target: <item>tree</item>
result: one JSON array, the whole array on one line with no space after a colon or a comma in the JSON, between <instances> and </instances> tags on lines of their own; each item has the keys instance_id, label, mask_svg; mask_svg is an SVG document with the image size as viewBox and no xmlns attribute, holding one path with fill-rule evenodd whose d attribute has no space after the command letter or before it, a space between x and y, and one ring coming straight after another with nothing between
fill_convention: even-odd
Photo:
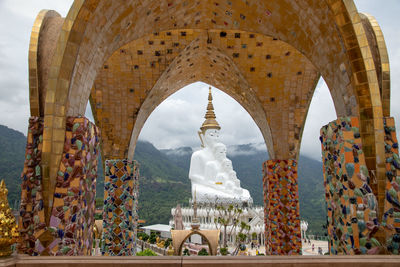
<instances>
[{"instance_id":1,"label":"tree","mask_svg":"<svg viewBox=\"0 0 400 267\"><path fill-rule=\"evenodd\" d=\"M255 240L257 239L257 234L258 233L254 232L252 234L252 239Z\"/></svg>"},{"instance_id":2,"label":"tree","mask_svg":"<svg viewBox=\"0 0 400 267\"><path fill-rule=\"evenodd\" d=\"M239 249L244 250L245 248L245 243L249 234L250 229L251 229L250 225L246 224L245 222L241 221L240 224L240 229L237 236L236 240L237 242L237 246L233 254L234 255L236 255L238 253Z\"/></svg>"},{"instance_id":3,"label":"tree","mask_svg":"<svg viewBox=\"0 0 400 267\"><path fill-rule=\"evenodd\" d=\"M238 224L240 215L242 214L242 209L239 208L232 205L226 206L221 205L216 207L216 211L218 212L217 218L213 219L217 229L219 229L223 228L223 247L226 248L227 246L227 227L231 225L230 233L228 234L231 234Z\"/></svg>"}]
</instances>

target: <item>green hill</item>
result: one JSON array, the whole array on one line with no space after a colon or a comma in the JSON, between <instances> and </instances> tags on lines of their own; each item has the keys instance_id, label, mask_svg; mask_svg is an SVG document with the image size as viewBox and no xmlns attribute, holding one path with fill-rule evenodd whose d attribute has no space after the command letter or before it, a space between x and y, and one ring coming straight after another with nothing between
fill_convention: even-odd
<instances>
[{"instance_id":1,"label":"green hill","mask_svg":"<svg viewBox=\"0 0 400 267\"><path fill-rule=\"evenodd\" d=\"M8 195L9 203L12 208L17 208L20 197L21 187L20 178L23 168L25 153L26 142L26 138L23 134L19 132L2 125L0 125L0 179L4 179L7 187L9 191Z\"/></svg>"},{"instance_id":2,"label":"green hill","mask_svg":"<svg viewBox=\"0 0 400 267\"><path fill-rule=\"evenodd\" d=\"M148 142L138 141L135 152L135 159L140 163L140 179L139 218L147 220L146 224L167 223L171 217L170 209L180 203L185 205L190 197L190 182L188 178L188 171L190 163L190 158L193 151L191 147L185 147L160 151ZM301 217L309 222L309 229L315 234L324 234L322 226L326 221L326 216L321 162L302 156L299 161L299 188ZM0 178L4 179L9 190L9 204L17 209L20 196L20 177L23 166L26 138L22 133L0 125ZM261 150L253 144L228 147L228 156L231 160L243 187L249 190L256 205L263 205L262 180L262 164L267 158L265 147ZM102 203L104 183L103 167L99 165L97 185L97 197Z\"/></svg>"}]
</instances>

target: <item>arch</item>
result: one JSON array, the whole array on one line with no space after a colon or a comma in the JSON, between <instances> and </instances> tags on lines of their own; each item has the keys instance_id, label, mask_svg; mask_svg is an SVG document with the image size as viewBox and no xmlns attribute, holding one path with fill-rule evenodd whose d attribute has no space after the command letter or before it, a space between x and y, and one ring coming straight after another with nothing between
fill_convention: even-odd
<instances>
[{"instance_id":1,"label":"arch","mask_svg":"<svg viewBox=\"0 0 400 267\"><path fill-rule=\"evenodd\" d=\"M383 110L380 91L377 74L368 38L362 23L360 14L359 14L353 1L343 1L343 5L341 9L335 9L337 21L340 31L345 38L344 43L349 50L348 56L352 66L353 77L352 82L357 93L359 105L360 131L366 163L369 171L376 171L377 185L371 187L378 199L379 214L383 214L385 197L385 162L383 116Z\"/></svg>"},{"instance_id":2,"label":"arch","mask_svg":"<svg viewBox=\"0 0 400 267\"><path fill-rule=\"evenodd\" d=\"M208 244L209 250L211 255L216 256L217 254L218 239L219 239L220 230L171 230L172 240L174 248L174 254L179 257L182 253L182 247L185 241L190 237L195 234L197 234L204 238Z\"/></svg>"},{"instance_id":3,"label":"arch","mask_svg":"<svg viewBox=\"0 0 400 267\"><path fill-rule=\"evenodd\" d=\"M383 113L383 117L390 117L390 70L388 54L384 38L383 33L378 23L374 17L368 14L364 13L360 13L360 17L366 33L368 37L367 39L372 53L373 60L375 64L375 69L377 73L381 97Z\"/></svg>"},{"instance_id":4,"label":"arch","mask_svg":"<svg viewBox=\"0 0 400 267\"><path fill-rule=\"evenodd\" d=\"M59 13L51 10L42 10L37 16L33 25L31 33L28 58L29 72L29 90L30 110L31 116L44 116L44 101L47 84L47 79L49 68L56 44L57 44L58 34L63 23L63 19Z\"/></svg>"},{"instance_id":5,"label":"arch","mask_svg":"<svg viewBox=\"0 0 400 267\"><path fill-rule=\"evenodd\" d=\"M169 96L188 84L198 81L202 81L206 83L217 87L235 99L238 103L242 105L254 120L261 131L268 149L270 156L274 157L274 150L270 127L269 128L265 110L245 78L238 69L235 63L228 57L213 46L205 46L205 41L198 38L188 45L163 73L149 93L141 106L136 120L133 129L129 144L128 159L133 158L136 141L145 122L155 108L164 100ZM191 68L190 64L195 68L188 79L181 79L182 72L180 68ZM222 72L217 72L216 69L223 69L231 75L226 75ZM241 94L244 87L248 90L245 96ZM213 60L213 58L219 58L219 61ZM193 51L194 46L199 48ZM189 51L196 54L188 54ZM185 62L183 65L177 62ZM215 67L220 64L220 68Z\"/></svg>"},{"instance_id":6,"label":"arch","mask_svg":"<svg viewBox=\"0 0 400 267\"><path fill-rule=\"evenodd\" d=\"M200 80L219 87L238 101L250 114L257 123L262 132L272 158L280 158L297 157L307 109L319 75L312 64L293 47L272 37L240 31L202 30L187 30L158 31L156 36L150 35L130 43L117 50L104 64L98 75L91 92L91 101L99 112L95 122L103 128L103 148L108 156L122 158L127 156L124 148L128 146L129 140L123 130L123 121L128 131L135 131L130 140L131 144L136 142L137 135L142 126L138 122L138 114L143 115L143 110L149 114L148 104L156 106L155 101L159 103L169 95L180 88L177 84L181 86ZM244 38L236 40L236 47L223 45L219 40L222 33L230 37L240 35ZM143 43L163 43L163 50L158 46L146 48L146 56L142 55ZM185 49L175 51L169 39L178 40ZM269 64L254 64L253 54ZM151 79L141 77L149 72L153 73ZM250 36L258 42L247 43ZM131 147L128 156L133 157L133 151ZM149 67L148 61L154 63L155 67ZM183 68L189 70L190 74L182 72ZM118 103L117 107L110 106L113 102ZM144 123L147 115L139 122ZM180 39L183 32L185 35L184 39ZM291 94L290 100L284 98ZM161 90L157 86L166 87ZM151 92L156 89L157 93ZM279 64L279 68L274 67Z\"/></svg>"},{"instance_id":7,"label":"arch","mask_svg":"<svg viewBox=\"0 0 400 267\"><path fill-rule=\"evenodd\" d=\"M128 41L136 39L151 31L175 28L221 28L250 30L263 34L268 34L284 41L292 45L307 56L321 72L331 89L338 115L345 115L358 114L356 95L350 82L352 78L350 63L342 47L348 44L341 42L341 33L331 21L339 22L348 7L342 2L327 1L318 5L298 3L289 0L269 3L269 6L246 6L249 12L254 11L259 17L255 16L247 17L239 12L245 3L236 2L228 9L235 11L231 15L230 23L226 21L206 20L213 13L208 7L214 4L207 1L184 5L158 7L167 3L156 4L152 3L145 7L131 1L123 3L116 1L106 3L93 0L75 2L67 16L60 47L57 51L57 60L53 60L53 66L57 71L62 65L63 73L55 72L49 79L53 80L49 100L48 106L51 111L56 103L59 113L76 116L83 115L89 94L89 90L100 66L111 53ZM57 154L58 147L52 148L52 143L57 142L50 126L44 141L47 153L54 150L53 154ZM168 12L161 13L162 8L171 9L181 17L167 17ZM282 23L279 18L289 14L293 19ZM138 17L139 11L147 7L147 16ZM56 166L50 168L50 173L56 172ZM49 126L54 117L49 117L47 121ZM49 156L44 155L44 161L49 162ZM78 94L82 96L79 100L73 97ZM137 29L138 25L145 26L140 30L132 30ZM196 9L201 10L197 13L188 11ZM362 104L370 101L368 97ZM286 7L279 9L279 4ZM313 26L321 25L320 29ZM278 14L273 16L276 9ZM351 24L346 28L352 28ZM64 120L58 116L58 120Z\"/></svg>"},{"instance_id":8,"label":"arch","mask_svg":"<svg viewBox=\"0 0 400 267\"><path fill-rule=\"evenodd\" d=\"M153 1L143 3L131 0L125 1L76 0L73 5L64 22L49 72L44 113L45 119L42 164L46 192L52 192L54 188L54 181L61 157L65 130L65 116L79 116L84 114L91 87L103 63L114 51L133 40L138 40L146 35L174 29L208 29L253 32L262 36L271 36L288 44L304 55L324 78L330 89L338 116L356 116L360 117L361 131L368 169L377 171L378 181L384 180L384 152L382 110L382 103L374 61L361 20L353 1L337 0L318 1L313 3L290 0L278 0L253 4L248 1L229 1L225 3L212 1L200 1L182 4ZM276 154L275 157L296 158L298 149L295 144L289 146L285 153ZM294 125L295 130L290 130L287 136L290 139L301 134L302 125ZM379 187L380 205L384 198L384 188ZM227 10L226 14L215 14L219 10ZM46 208L52 200L45 197ZM282 22L283 17L292 17ZM293 115L287 115L290 122ZM247 93L248 89L241 92Z\"/></svg>"}]
</instances>

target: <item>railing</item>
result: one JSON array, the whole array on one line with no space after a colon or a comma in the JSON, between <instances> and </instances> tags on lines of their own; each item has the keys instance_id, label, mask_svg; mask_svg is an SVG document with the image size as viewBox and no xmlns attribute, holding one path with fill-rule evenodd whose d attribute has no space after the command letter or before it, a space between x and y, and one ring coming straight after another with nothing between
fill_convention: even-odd
<instances>
[{"instance_id":1,"label":"railing","mask_svg":"<svg viewBox=\"0 0 400 267\"><path fill-rule=\"evenodd\" d=\"M137 240L137 247L143 249L141 250L150 249L156 253L161 256L163 256L167 255L167 249L158 247L156 244L151 244L142 240Z\"/></svg>"}]
</instances>

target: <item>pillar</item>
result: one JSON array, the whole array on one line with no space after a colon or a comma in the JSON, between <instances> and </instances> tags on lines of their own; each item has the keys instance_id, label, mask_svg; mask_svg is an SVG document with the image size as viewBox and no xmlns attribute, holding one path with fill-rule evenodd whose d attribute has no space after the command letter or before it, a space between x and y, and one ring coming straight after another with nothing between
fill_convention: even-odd
<instances>
[{"instance_id":1,"label":"pillar","mask_svg":"<svg viewBox=\"0 0 400 267\"><path fill-rule=\"evenodd\" d=\"M397 255L400 254L400 163L398 145L398 141L396 136L396 132L394 118L384 118L384 124L385 136L384 140L385 144L386 172L386 180L385 189L386 187L385 197L384 212L381 223L384 228L386 236L386 249L388 253Z\"/></svg>"},{"instance_id":2,"label":"pillar","mask_svg":"<svg viewBox=\"0 0 400 267\"><path fill-rule=\"evenodd\" d=\"M31 255L38 255L39 253L35 247L38 235L46 229L43 201L42 188L42 179L41 166L40 168L43 134L43 119L39 117L31 117L29 120L24 166L21 177L21 190L20 213L18 226L20 234L20 241L18 245L19 253Z\"/></svg>"},{"instance_id":3,"label":"pillar","mask_svg":"<svg viewBox=\"0 0 400 267\"><path fill-rule=\"evenodd\" d=\"M266 255L301 255L301 239L299 205L298 185L297 178L297 161L292 159L288 160L268 160L263 165L263 169L264 175L263 180L264 202L265 238Z\"/></svg>"},{"instance_id":4,"label":"pillar","mask_svg":"<svg viewBox=\"0 0 400 267\"><path fill-rule=\"evenodd\" d=\"M378 205L377 200L370 186L370 176L365 161L365 157L363 152L359 128L359 121L357 117L344 117L336 120L321 128L321 140L325 194L327 206L327 222L329 239L329 248L330 254L379 254L381 249L381 244L374 236L379 229L379 223L377 217Z\"/></svg>"},{"instance_id":5,"label":"pillar","mask_svg":"<svg viewBox=\"0 0 400 267\"><path fill-rule=\"evenodd\" d=\"M26 156L22 178L22 185L20 215L20 232L22 237L19 246L19 252L30 255L91 255L95 205L95 193L97 173L97 163L99 144L99 129L87 119L82 117L68 117L66 121L66 130L64 138L64 147L62 157L57 174L55 191L53 193L53 203L49 220L47 225L43 205L41 166L41 159L43 127L43 119L32 117L29 122Z\"/></svg>"},{"instance_id":6,"label":"pillar","mask_svg":"<svg viewBox=\"0 0 400 267\"><path fill-rule=\"evenodd\" d=\"M139 169L136 162L131 162L126 159L121 160L118 159L114 160L106 160L105 165L105 181L103 215L103 234L102 255L109 256L130 256L135 255L136 247L137 212L138 188Z\"/></svg>"}]
</instances>

